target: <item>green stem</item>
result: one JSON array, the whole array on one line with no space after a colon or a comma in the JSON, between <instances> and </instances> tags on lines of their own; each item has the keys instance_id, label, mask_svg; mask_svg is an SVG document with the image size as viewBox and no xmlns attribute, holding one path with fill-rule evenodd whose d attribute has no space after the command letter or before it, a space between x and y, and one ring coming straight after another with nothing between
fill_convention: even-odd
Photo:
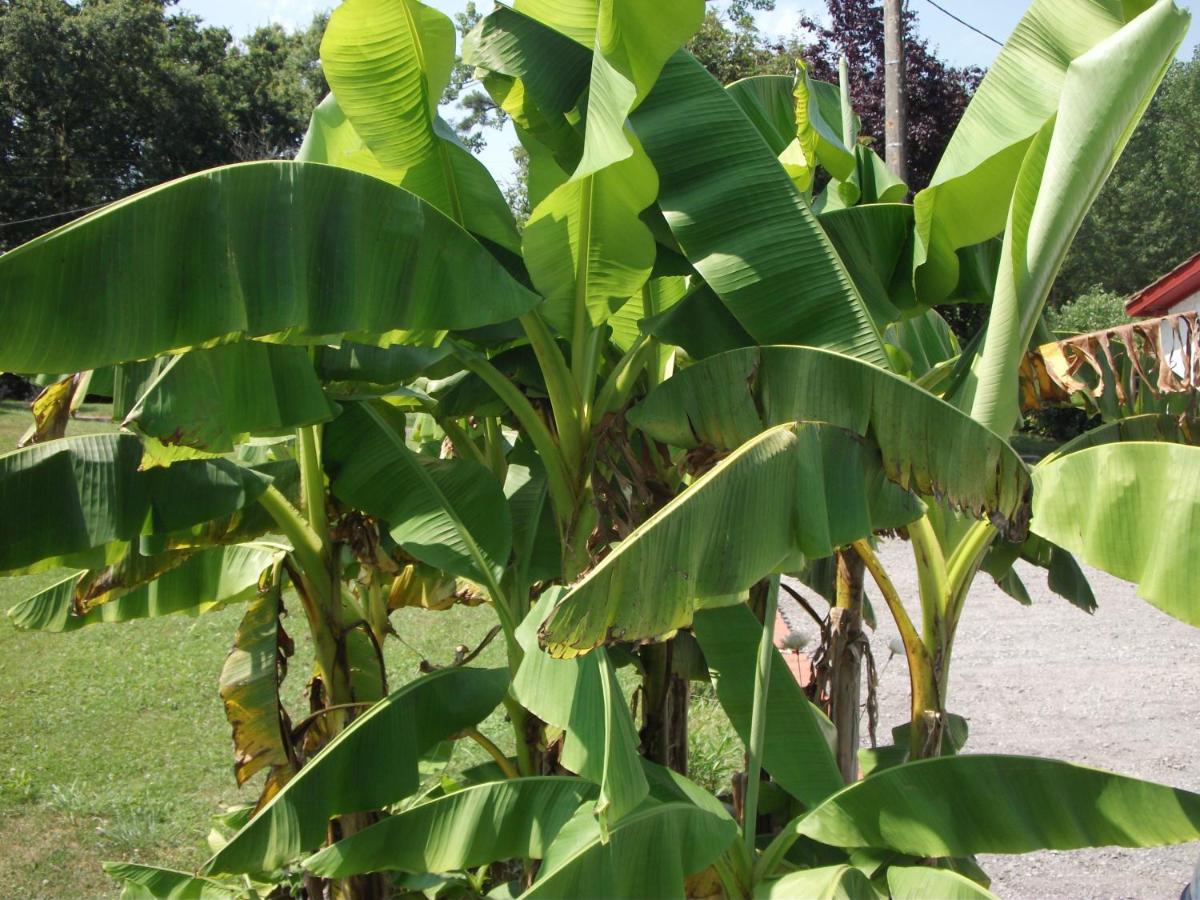
<instances>
[{"instance_id":1,"label":"green stem","mask_svg":"<svg viewBox=\"0 0 1200 900\"><path fill-rule=\"evenodd\" d=\"M574 515L574 492L571 488L572 481L562 453L545 424L524 394L483 356L451 342L452 348L463 365L490 386L515 415L536 449L546 469L549 488L560 529L565 528Z\"/></svg>"},{"instance_id":2,"label":"green stem","mask_svg":"<svg viewBox=\"0 0 1200 900\"><path fill-rule=\"evenodd\" d=\"M673 349L654 339L652 364L648 370L649 388L653 389L665 381L669 377L668 368L673 355ZM648 319L659 314L660 310L649 280L642 286L642 305L644 317Z\"/></svg>"},{"instance_id":3,"label":"green stem","mask_svg":"<svg viewBox=\"0 0 1200 900\"><path fill-rule=\"evenodd\" d=\"M503 433L498 420L488 416L485 420L485 426L487 457L487 464L502 486L506 480L507 462L505 457Z\"/></svg>"},{"instance_id":4,"label":"green stem","mask_svg":"<svg viewBox=\"0 0 1200 900\"><path fill-rule=\"evenodd\" d=\"M520 320L544 376L563 453L570 471L577 471L582 462L584 435L580 426L579 413L582 404L575 381L557 344L541 316L535 311L521 315Z\"/></svg>"},{"instance_id":5,"label":"green stem","mask_svg":"<svg viewBox=\"0 0 1200 900\"><path fill-rule=\"evenodd\" d=\"M328 554L330 546L330 532L327 514L324 472L321 466L317 432L318 426L308 426L297 429L297 438L304 509L310 526L319 539L323 554Z\"/></svg>"},{"instance_id":6,"label":"green stem","mask_svg":"<svg viewBox=\"0 0 1200 900\"><path fill-rule=\"evenodd\" d=\"M507 758L493 742L475 728L469 728L463 733L488 753L508 779L515 779L520 777L518 772Z\"/></svg>"},{"instance_id":7,"label":"green stem","mask_svg":"<svg viewBox=\"0 0 1200 900\"><path fill-rule=\"evenodd\" d=\"M774 575L768 580L763 618L763 626L755 675L747 779L742 824L744 843L748 854L753 858L756 842L757 813L762 765L762 758L765 747L767 704L772 658L774 650L773 638L780 580L780 576Z\"/></svg>"},{"instance_id":8,"label":"green stem","mask_svg":"<svg viewBox=\"0 0 1200 900\"><path fill-rule=\"evenodd\" d=\"M598 394L594 409L595 413L600 416L619 408L628 397L647 362L652 358L656 342L642 335L624 355L614 368Z\"/></svg>"},{"instance_id":9,"label":"green stem","mask_svg":"<svg viewBox=\"0 0 1200 900\"><path fill-rule=\"evenodd\" d=\"M936 655L940 649L944 637L943 630L949 599L949 585L946 562L940 543L927 514L907 527L918 572L922 617L922 629L926 646Z\"/></svg>"},{"instance_id":10,"label":"green stem","mask_svg":"<svg viewBox=\"0 0 1200 900\"><path fill-rule=\"evenodd\" d=\"M998 535L998 531L988 521L978 521L973 525L951 555L948 566L948 592L950 600L947 615L952 633L956 625L970 587L987 552Z\"/></svg>"},{"instance_id":11,"label":"green stem","mask_svg":"<svg viewBox=\"0 0 1200 900\"><path fill-rule=\"evenodd\" d=\"M322 576L326 571L320 538L301 514L278 489L271 484L260 497L259 501L292 545L294 555L311 587L319 593L317 599L324 607L332 601L331 587Z\"/></svg>"},{"instance_id":12,"label":"green stem","mask_svg":"<svg viewBox=\"0 0 1200 900\"><path fill-rule=\"evenodd\" d=\"M432 416L449 438L457 456L464 459L471 459L483 466L489 467L489 461L487 457L465 430L452 419L437 417L434 404L424 403L423 407L427 413Z\"/></svg>"}]
</instances>

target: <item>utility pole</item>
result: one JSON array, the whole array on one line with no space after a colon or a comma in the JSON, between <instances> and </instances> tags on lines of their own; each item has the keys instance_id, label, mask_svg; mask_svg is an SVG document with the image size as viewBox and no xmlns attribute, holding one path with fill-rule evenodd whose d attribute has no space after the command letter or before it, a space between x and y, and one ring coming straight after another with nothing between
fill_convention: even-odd
<instances>
[{"instance_id":1,"label":"utility pole","mask_svg":"<svg viewBox=\"0 0 1200 900\"><path fill-rule=\"evenodd\" d=\"M885 119L886 163L895 175L903 181L908 182L907 139L907 100L903 22L903 0L884 0Z\"/></svg>"}]
</instances>

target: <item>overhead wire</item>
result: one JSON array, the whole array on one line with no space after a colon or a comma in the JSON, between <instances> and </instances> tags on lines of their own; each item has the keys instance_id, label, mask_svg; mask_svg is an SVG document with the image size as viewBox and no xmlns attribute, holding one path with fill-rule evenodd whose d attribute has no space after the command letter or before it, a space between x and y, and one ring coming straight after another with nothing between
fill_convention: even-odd
<instances>
[{"instance_id":1,"label":"overhead wire","mask_svg":"<svg viewBox=\"0 0 1200 900\"><path fill-rule=\"evenodd\" d=\"M933 7L966 28L990 41L998 46L1003 46L1003 42L986 32L960 17L933 0L925 0Z\"/></svg>"}]
</instances>

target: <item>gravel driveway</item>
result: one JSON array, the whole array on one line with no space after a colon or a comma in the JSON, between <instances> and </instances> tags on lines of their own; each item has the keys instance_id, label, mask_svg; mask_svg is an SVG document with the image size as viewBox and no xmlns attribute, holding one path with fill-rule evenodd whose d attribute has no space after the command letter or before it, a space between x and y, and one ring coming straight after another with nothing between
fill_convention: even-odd
<instances>
[{"instance_id":1,"label":"gravel driveway","mask_svg":"<svg viewBox=\"0 0 1200 900\"><path fill-rule=\"evenodd\" d=\"M956 642L948 707L970 721L968 751L1045 756L1084 764L1200 792L1200 631L1170 618L1139 599L1129 584L1092 570L1087 571L1100 608L1093 617L1080 611L1046 589L1044 573L1019 562L1019 570L1035 605L1023 608L982 575L968 600ZM980 858L993 880L992 890L1002 898L1171 898L1177 898L1200 857L1200 843L1152 850L1105 849ZM886 667L879 689L881 743L890 743L889 727L908 718L908 679L904 656L898 656ZM880 556L915 619L919 616L916 573L908 543L893 541L882 546ZM881 619L870 641L879 667L889 658L888 644L898 634L868 576L868 593ZM812 623L797 608L785 609L788 620Z\"/></svg>"}]
</instances>

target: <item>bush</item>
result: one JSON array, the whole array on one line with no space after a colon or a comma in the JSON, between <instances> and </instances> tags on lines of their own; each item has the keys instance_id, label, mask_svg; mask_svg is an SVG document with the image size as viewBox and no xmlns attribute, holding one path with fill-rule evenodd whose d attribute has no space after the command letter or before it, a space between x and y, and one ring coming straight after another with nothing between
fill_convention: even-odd
<instances>
[{"instance_id":1,"label":"bush","mask_svg":"<svg viewBox=\"0 0 1200 900\"><path fill-rule=\"evenodd\" d=\"M1125 298L1098 286L1055 309L1047 309L1046 320L1051 329L1057 333L1081 334L1129 323L1135 321L1125 313Z\"/></svg>"}]
</instances>

